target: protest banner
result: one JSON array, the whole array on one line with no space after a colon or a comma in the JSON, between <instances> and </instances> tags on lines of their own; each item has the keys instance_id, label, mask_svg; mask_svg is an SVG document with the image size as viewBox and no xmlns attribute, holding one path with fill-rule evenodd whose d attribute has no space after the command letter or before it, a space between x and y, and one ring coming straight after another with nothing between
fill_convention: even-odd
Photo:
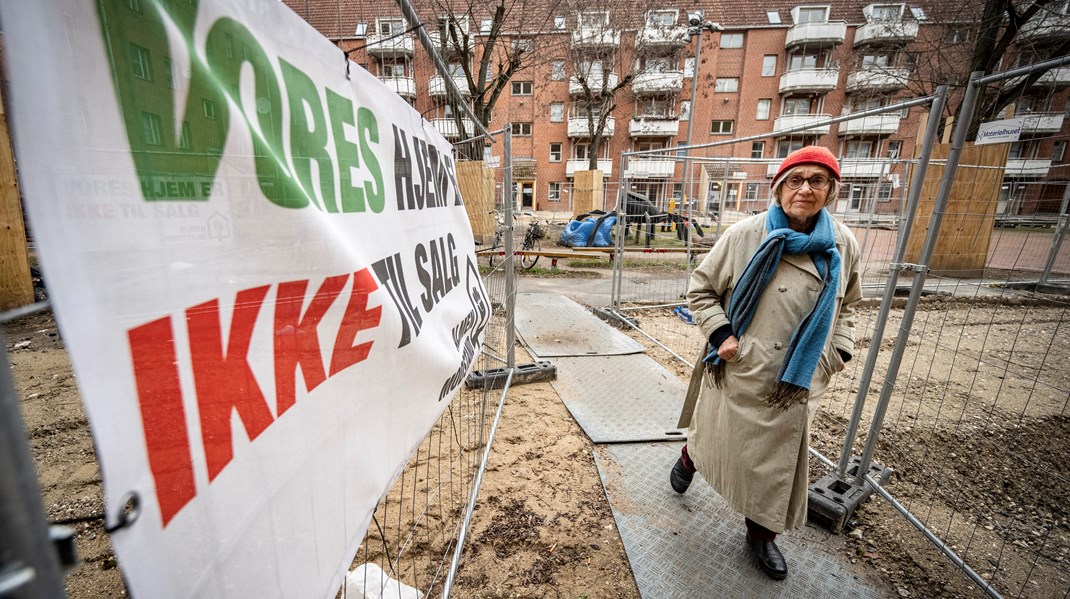
<instances>
[{"instance_id":1,"label":"protest banner","mask_svg":"<svg viewBox=\"0 0 1070 599\"><path fill-rule=\"evenodd\" d=\"M491 309L476 266L472 236L456 181L452 147L419 114L279 2L243 0L60 0L2 4L18 163L25 201L62 336L70 352L102 466L106 519L125 576L134 597L332 597L339 587L378 503L447 404L478 355Z\"/></svg>"}]
</instances>

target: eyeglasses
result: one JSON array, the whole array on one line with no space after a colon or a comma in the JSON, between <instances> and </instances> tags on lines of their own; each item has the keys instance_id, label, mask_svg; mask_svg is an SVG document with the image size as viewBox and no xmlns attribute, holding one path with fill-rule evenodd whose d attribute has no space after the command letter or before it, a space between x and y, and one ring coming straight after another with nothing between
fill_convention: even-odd
<instances>
[{"instance_id":1,"label":"eyeglasses","mask_svg":"<svg viewBox=\"0 0 1070 599\"><path fill-rule=\"evenodd\" d=\"M825 188L829 181L829 178L823 175L818 174L805 178L799 175L792 175L787 178L785 183L788 188L793 190L801 188L804 182L808 183L810 188L817 190Z\"/></svg>"}]
</instances>

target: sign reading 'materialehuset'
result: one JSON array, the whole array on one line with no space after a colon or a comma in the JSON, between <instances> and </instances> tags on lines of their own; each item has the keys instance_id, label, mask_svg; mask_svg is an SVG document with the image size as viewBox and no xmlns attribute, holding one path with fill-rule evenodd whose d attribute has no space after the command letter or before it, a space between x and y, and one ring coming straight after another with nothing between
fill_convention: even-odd
<instances>
[{"instance_id":1,"label":"sign reading 'materialehuset'","mask_svg":"<svg viewBox=\"0 0 1070 599\"><path fill-rule=\"evenodd\" d=\"M108 524L116 524L126 499L137 498L136 519L111 536L134 597L332 597L355 552L377 503L459 386L479 352L490 308L474 259L474 245L457 185L451 146L400 98L358 67L281 3L256 0L59 0L1 3L22 188L60 326L71 353L102 464Z\"/></svg>"},{"instance_id":2,"label":"sign reading 'materialehuset'","mask_svg":"<svg viewBox=\"0 0 1070 599\"><path fill-rule=\"evenodd\" d=\"M1018 141L1023 129L1023 118L1013 118L997 121L993 121L980 124L975 142L978 145L996 143L1010 143Z\"/></svg>"}]
</instances>

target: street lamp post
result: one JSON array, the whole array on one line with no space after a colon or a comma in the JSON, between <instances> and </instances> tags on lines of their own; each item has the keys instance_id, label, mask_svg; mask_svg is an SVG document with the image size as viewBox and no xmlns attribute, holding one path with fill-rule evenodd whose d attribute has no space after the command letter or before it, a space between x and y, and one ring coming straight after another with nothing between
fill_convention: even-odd
<instances>
[{"instance_id":1,"label":"street lamp post","mask_svg":"<svg viewBox=\"0 0 1070 599\"><path fill-rule=\"evenodd\" d=\"M693 39L697 36L695 52L695 62L692 77L692 86L685 144L685 148L689 148L692 140L692 128L695 115L695 104L697 93L698 78L700 63L702 40L702 31L707 30L712 32L723 31L723 27L716 23L704 20L702 11L688 14L689 24L689 34ZM693 186L693 176L691 172L690 155L690 149L685 149L684 164L684 198L689 197L687 192L691 192L691 201L694 201ZM688 212L690 215L690 201L687 205Z\"/></svg>"}]
</instances>

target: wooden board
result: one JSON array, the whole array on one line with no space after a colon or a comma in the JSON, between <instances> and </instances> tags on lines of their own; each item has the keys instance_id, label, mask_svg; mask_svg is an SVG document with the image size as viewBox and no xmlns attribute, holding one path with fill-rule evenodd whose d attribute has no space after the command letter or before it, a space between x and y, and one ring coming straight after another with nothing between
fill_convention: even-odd
<instances>
[{"instance_id":1,"label":"wooden board","mask_svg":"<svg viewBox=\"0 0 1070 599\"><path fill-rule=\"evenodd\" d=\"M30 274L25 227L8 128L2 98L0 98L0 310L6 310L33 303L34 295Z\"/></svg>"},{"instance_id":2,"label":"wooden board","mask_svg":"<svg viewBox=\"0 0 1070 599\"><path fill-rule=\"evenodd\" d=\"M1010 144L989 144L977 146L971 144L964 147L933 255L929 265L929 273L939 276L977 277L982 275L987 257L995 220L995 212ZM945 168L943 164L930 163L922 189L919 205L907 247L905 259L908 263L918 263L931 224L936 197ZM933 147L932 158L933 162L945 160L950 152L950 144L939 144Z\"/></svg>"},{"instance_id":3,"label":"wooden board","mask_svg":"<svg viewBox=\"0 0 1070 599\"><path fill-rule=\"evenodd\" d=\"M603 179L603 173L597 169L588 171L576 171L574 175L573 204L573 217L595 210L605 210Z\"/></svg>"},{"instance_id":4,"label":"wooden board","mask_svg":"<svg viewBox=\"0 0 1070 599\"><path fill-rule=\"evenodd\" d=\"M458 185L464 202L475 240L479 243L488 245L493 242L496 224L495 215L494 180L494 171L481 161L458 161L457 166Z\"/></svg>"}]
</instances>

